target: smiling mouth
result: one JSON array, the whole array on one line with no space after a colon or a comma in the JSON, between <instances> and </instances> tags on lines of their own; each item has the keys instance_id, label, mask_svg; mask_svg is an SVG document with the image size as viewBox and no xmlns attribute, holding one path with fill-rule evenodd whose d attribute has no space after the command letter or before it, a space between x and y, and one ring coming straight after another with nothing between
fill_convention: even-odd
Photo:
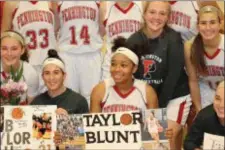
<instances>
[{"instance_id":1,"label":"smiling mouth","mask_svg":"<svg viewBox=\"0 0 225 150\"><path fill-rule=\"evenodd\" d=\"M224 109L218 109L219 113L224 113Z\"/></svg>"},{"instance_id":2,"label":"smiling mouth","mask_svg":"<svg viewBox=\"0 0 225 150\"><path fill-rule=\"evenodd\" d=\"M115 79L119 79L123 76L114 76Z\"/></svg>"},{"instance_id":3,"label":"smiling mouth","mask_svg":"<svg viewBox=\"0 0 225 150\"><path fill-rule=\"evenodd\" d=\"M8 61L13 61L15 59L10 59L12 58L8 59L4 59Z\"/></svg>"},{"instance_id":4,"label":"smiling mouth","mask_svg":"<svg viewBox=\"0 0 225 150\"><path fill-rule=\"evenodd\" d=\"M56 83L49 83L50 86L52 86L56 85Z\"/></svg>"},{"instance_id":5,"label":"smiling mouth","mask_svg":"<svg viewBox=\"0 0 225 150\"><path fill-rule=\"evenodd\" d=\"M214 32L204 32L205 35L210 36L214 34Z\"/></svg>"},{"instance_id":6,"label":"smiling mouth","mask_svg":"<svg viewBox=\"0 0 225 150\"><path fill-rule=\"evenodd\" d=\"M162 23L155 22L151 22L151 24L156 25L157 25L157 26L161 24Z\"/></svg>"}]
</instances>

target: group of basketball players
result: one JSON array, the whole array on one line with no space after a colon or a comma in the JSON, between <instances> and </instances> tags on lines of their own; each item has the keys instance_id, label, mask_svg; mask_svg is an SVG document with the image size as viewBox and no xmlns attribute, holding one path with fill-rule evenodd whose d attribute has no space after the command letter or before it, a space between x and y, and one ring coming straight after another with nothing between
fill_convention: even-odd
<instances>
[{"instance_id":1,"label":"group of basketball players","mask_svg":"<svg viewBox=\"0 0 225 150\"><path fill-rule=\"evenodd\" d=\"M48 133L51 133L51 117L47 116L49 115L45 113L39 116L37 115L33 115L32 119L33 121L33 137L38 139L43 138L49 139L50 138L50 134Z\"/></svg>"},{"instance_id":2,"label":"group of basketball players","mask_svg":"<svg viewBox=\"0 0 225 150\"><path fill-rule=\"evenodd\" d=\"M66 75L65 85L84 96L87 100L90 106L91 112L110 112L132 110L146 108L158 108L158 99L161 108L162 106L160 100L164 98L171 102L171 99L187 96L183 97L184 101L175 102L169 105L171 109L176 107L176 113L172 114L172 118L176 118L175 121L169 122L169 128L173 128L173 138L171 148L180 149L181 145L180 139L182 126L186 121L190 107L190 96L197 112L201 110L204 105L212 103L212 100L217 82L223 80L224 72L224 35L218 32L223 30L223 15L216 2L204 2L198 1L169 1L171 2L157 1L148 2L142 1L104 1L100 2L92 1L61 1L57 2L43 1L8 1L4 2L1 28L1 33L10 30L23 36L25 40L26 48L29 53L29 63L35 69L23 69L28 71L36 71L39 79L34 88L41 92L45 89L44 83L41 77L42 72L42 64L46 57L49 49L56 49L59 55L63 60L65 64ZM129 42L136 35L130 36L142 29L141 38L146 38L151 47L158 47L156 39L161 38L164 33L174 33L173 35L179 38L175 31L170 31L170 27L180 33L182 38L180 44L182 45L185 41L185 50L181 49L174 49L179 53L183 54L180 62L185 61L186 68L190 90L190 94L186 93L179 97L173 96L180 82L175 84L169 89L170 85L165 83L167 77L174 78L172 70L162 70L171 73L161 79L152 79L153 84L148 81L149 85L139 80L133 79L133 74L140 69L140 64L144 65L143 57L135 50L135 46L130 47L135 42ZM135 75L134 77L141 78L155 78L151 71L156 72L154 67L158 67L157 72L162 68L155 63L162 61L154 55L146 55L144 59L148 59L148 64L147 69L143 66L144 74L142 77ZM184 63L178 64L171 64L168 60L171 69L174 65L184 69ZM164 93L160 95L165 85L164 91L170 91L171 95L167 98ZM156 83L161 86L160 90L156 90L154 85ZM129 38L128 42L122 38L116 39L119 37ZM105 42L106 53L102 48ZM33 97L38 94L34 93L29 96ZM181 55L174 55L173 59ZM21 38L16 39L23 43ZM6 58L5 54L0 56ZM183 109L188 109L187 113ZM168 25L169 30L165 29ZM209 91L213 94L208 95ZM186 87L178 87L181 89ZM120 101L126 99L126 101Z\"/></svg>"}]
</instances>

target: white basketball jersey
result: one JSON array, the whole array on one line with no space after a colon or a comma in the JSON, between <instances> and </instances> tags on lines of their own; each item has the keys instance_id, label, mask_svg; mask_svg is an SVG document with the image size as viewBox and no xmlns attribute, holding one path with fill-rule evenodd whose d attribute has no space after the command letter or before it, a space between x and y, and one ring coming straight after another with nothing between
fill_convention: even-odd
<instances>
[{"instance_id":1,"label":"white basketball jersey","mask_svg":"<svg viewBox=\"0 0 225 150\"><path fill-rule=\"evenodd\" d=\"M132 34L139 30L140 29L143 18L142 17L143 12L142 3L141 1L135 1L131 2L129 6L125 9L121 8L117 3L108 1L106 3L106 12L104 24L105 24L106 31L106 35L107 43L112 43L114 39L118 37L119 36L123 36L121 37L127 38Z\"/></svg>"},{"instance_id":2,"label":"white basketball jersey","mask_svg":"<svg viewBox=\"0 0 225 150\"><path fill-rule=\"evenodd\" d=\"M47 56L47 51L50 49L55 49L56 47L56 42L54 28L54 16L52 12L49 8L49 2L45 1L38 1L35 3L28 1L22 1L18 3L18 7L16 8L14 16L12 21L13 29L18 32L22 34L25 38L27 46L28 49L30 54L29 61L32 65L40 65Z\"/></svg>"},{"instance_id":3,"label":"white basketball jersey","mask_svg":"<svg viewBox=\"0 0 225 150\"><path fill-rule=\"evenodd\" d=\"M149 117L148 120L148 127L149 129L153 129L156 128L157 129L158 128L157 124L157 120L158 119L154 118L151 120Z\"/></svg>"},{"instance_id":4,"label":"white basketball jersey","mask_svg":"<svg viewBox=\"0 0 225 150\"><path fill-rule=\"evenodd\" d=\"M183 40L185 40L183 41L189 40L196 35L197 35L198 32L196 27L197 21L197 14L196 10L198 10L198 6L196 1L177 1L171 4L171 13L169 21L169 26L178 32L180 32Z\"/></svg>"},{"instance_id":5,"label":"white basketball jersey","mask_svg":"<svg viewBox=\"0 0 225 150\"><path fill-rule=\"evenodd\" d=\"M96 1L62 1L59 5L60 30L59 33L59 46L60 50L63 50L68 51L74 53L81 53L99 51L102 45L102 39L99 33L99 7Z\"/></svg>"},{"instance_id":6,"label":"white basketball jersey","mask_svg":"<svg viewBox=\"0 0 225 150\"><path fill-rule=\"evenodd\" d=\"M146 101L147 103L146 96L146 83L142 81L136 79L134 80L134 84L131 90L126 94L122 94L115 85L113 79L111 78L105 80L105 88L106 90L104 98L101 104L102 106L102 112L119 112L137 110L145 110L146 108Z\"/></svg>"},{"instance_id":7,"label":"white basketball jersey","mask_svg":"<svg viewBox=\"0 0 225 150\"><path fill-rule=\"evenodd\" d=\"M208 84L210 88L214 89L215 91L217 86L220 81L224 80L225 73L223 72L225 71L224 68L224 36L225 35L221 34L221 41L219 46L217 50L214 54L213 56L208 56L205 52L205 57L207 68L208 75L203 77L202 76L200 77L202 81Z\"/></svg>"}]
</instances>

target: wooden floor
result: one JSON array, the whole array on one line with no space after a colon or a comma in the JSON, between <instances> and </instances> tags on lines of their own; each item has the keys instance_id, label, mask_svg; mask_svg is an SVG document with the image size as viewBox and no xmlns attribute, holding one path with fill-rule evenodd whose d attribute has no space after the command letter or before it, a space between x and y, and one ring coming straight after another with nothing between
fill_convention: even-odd
<instances>
[{"instance_id":1,"label":"wooden floor","mask_svg":"<svg viewBox=\"0 0 225 150\"><path fill-rule=\"evenodd\" d=\"M75 140L71 141L69 141L69 140L65 142L65 143L59 146L60 149L65 149L65 145L70 144L68 145L78 146L82 145L82 149L85 149L85 141L84 137L76 137Z\"/></svg>"}]
</instances>

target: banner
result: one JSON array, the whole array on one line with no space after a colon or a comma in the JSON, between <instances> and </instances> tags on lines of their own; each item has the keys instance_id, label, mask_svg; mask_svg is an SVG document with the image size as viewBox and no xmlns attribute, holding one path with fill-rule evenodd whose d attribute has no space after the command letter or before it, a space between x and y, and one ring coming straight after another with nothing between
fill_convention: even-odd
<instances>
[{"instance_id":1,"label":"banner","mask_svg":"<svg viewBox=\"0 0 225 150\"><path fill-rule=\"evenodd\" d=\"M1 134L1 149L10 150L26 149L26 150L30 149L51 150L55 149L55 145L53 141L54 131L56 131L56 117L55 113L56 109L56 106L4 106L4 122L3 131Z\"/></svg>"},{"instance_id":2,"label":"banner","mask_svg":"<svg viewBox=\"0 0 225 150\"><path fill-rule=\"evenodd\" d=\"M64 116L57 116L58 128L59 132L60 131L63 138L63 144L65 144L66 149L92 149L90 150L97 149L95 150L104 149L115 149L113 150L120 149L118 150L125 149L140 149L142 146L140 126L142 119L140 112L119 112L115 113L102 113L88 114L78 115L69 115L68 117ZM82 141L83 138L83 143Z\"/></svg>"},{"instance_id":3,"label":"banner","mask_svg":"<svg viewBox=\"0 0 225 150\"><path fill-rule=\"evenodd\" d=\"M83 117L84 129L85 133L86 149L106 149L110 148L117 149L140 149L142 145L141 138L140 124L141 122L141 114L138 112L122 112L118 113L113 113L91 114L84 114Z\"/></svg>"}]
</instances>

